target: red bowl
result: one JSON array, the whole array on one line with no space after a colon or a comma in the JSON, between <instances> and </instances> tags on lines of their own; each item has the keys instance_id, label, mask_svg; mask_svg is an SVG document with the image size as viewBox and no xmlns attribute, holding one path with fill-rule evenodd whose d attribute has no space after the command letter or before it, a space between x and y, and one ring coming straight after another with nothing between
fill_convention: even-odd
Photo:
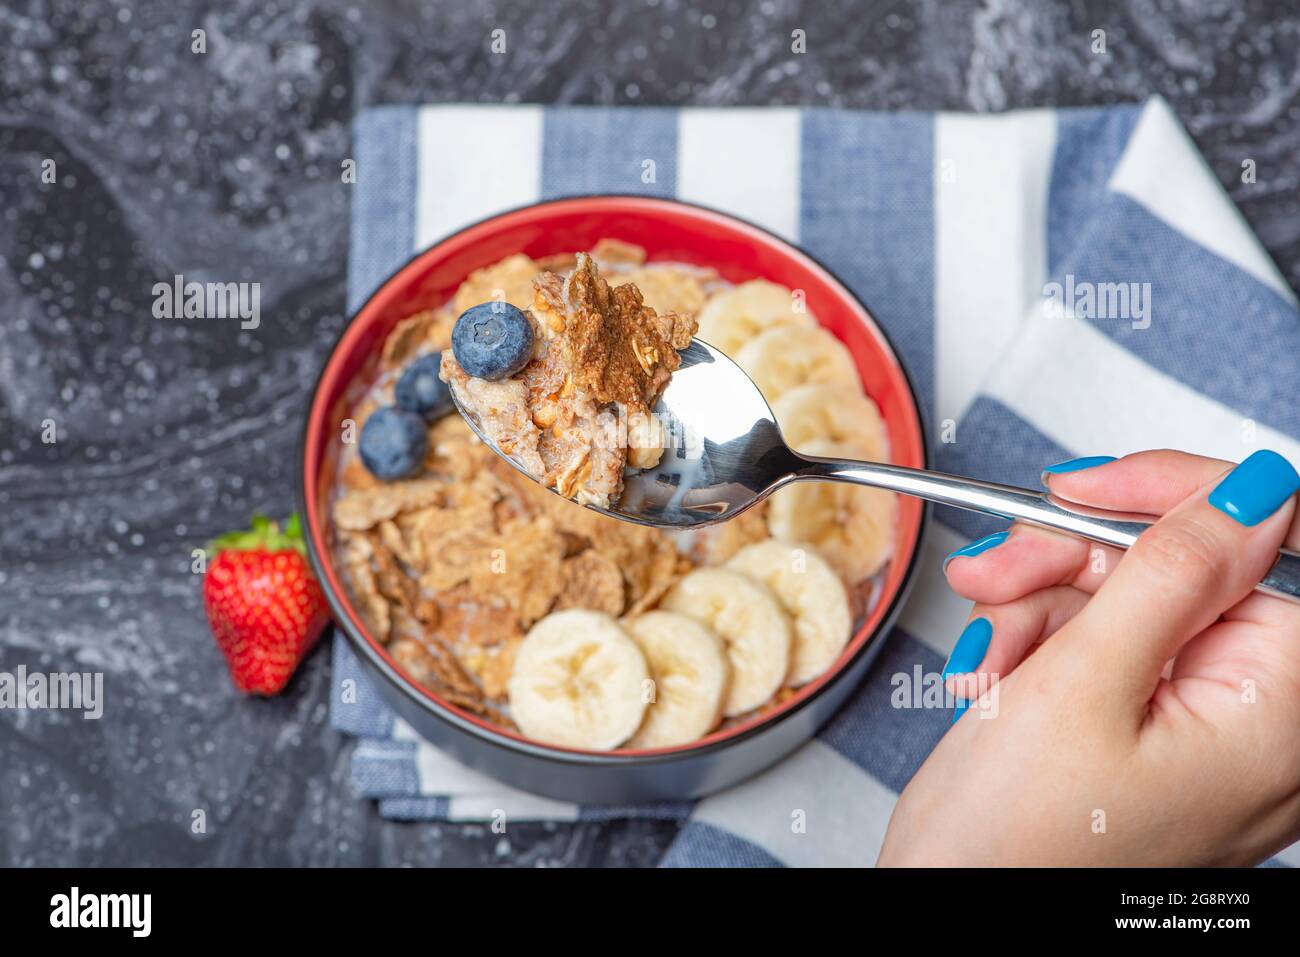
<instances>
[{"instance_id":1,"label":"red bowl","mask_svg":"<svg viewBox=\"0 0 1300 957\"><path fill-rule=\"evenodd\" d=\"M675 261L711 267L732 283L758 277L805 292L808 309L850 349L867 392L881 409L895 463L924 468L927 462L916 397L896 352L863 304L827 270L803 252L761 228L716 211L676 201L640 197L598 196L556 200L503 213L461 230L419 254L385 281L349 322L323 368L307 415L303 439L300 495L309 553L336 619L387 702L422 734L466 763L518 787L561 799L618 803L697 797L731 784L766 767L812 736L843 702L881 648L881 637L898 612L913 575L926 507L917 499L899 497L895 546L877 602L834 666L773 710L687 745L667 749L588 752L543 745L490 723L407 679L382 645L369 635L335 568L328 518L335 477L341 425L360 389L374 380L381 344L398 321L417 311L444 305L470 272L519 251L535 258L590 248L601 238L617 238L645 248L650 261Z\"/></svg>"}]
</instances>

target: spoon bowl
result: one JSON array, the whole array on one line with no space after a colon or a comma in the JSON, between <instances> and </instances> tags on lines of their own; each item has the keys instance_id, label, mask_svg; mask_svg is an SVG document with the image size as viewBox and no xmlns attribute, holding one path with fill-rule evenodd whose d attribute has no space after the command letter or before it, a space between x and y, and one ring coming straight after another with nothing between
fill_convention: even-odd
<instances>
[{"instance_id":1,"label":"spoon bowl","mask_svg":"<svg viewBox=\"0 0 1300 957\"><path fill-rule=\"evenodd\" d=\"M650 469L626 469L622 496L608 508L585 506L622 520L664 528L683 529L710 525L729 520L770 494L773 475L791 474L806 462L788 449L766 399L743 370L721 351L696 338L680 354L682 363L674 373L653 412L668 439L661 461ZM535 476L491 441L474 414L457 403L457 408L478 437L522 473L536 480Z\"/></svg>"}]
</instances>

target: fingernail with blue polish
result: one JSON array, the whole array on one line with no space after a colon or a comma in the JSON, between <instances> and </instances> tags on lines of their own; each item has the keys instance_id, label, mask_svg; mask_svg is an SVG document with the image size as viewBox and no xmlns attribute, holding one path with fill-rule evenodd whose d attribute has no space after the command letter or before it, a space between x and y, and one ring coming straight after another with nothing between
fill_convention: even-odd
<instances>
[{"instance_id":1,"label":"fingernail with blue polish","mask_svg":"<svg viewBox=\"0 0 1300 957\"><path fill-rule=\"evenodd\" d=\"M1079 471L1105 464L1116 460L1116 457L1101 455L1075 458L1051 465L1043 469L1043 475L1059 474Z\"/></svg>"},{"instance_id":2,"label":"fingernail with blue polish","mask_svg":"<svg viewBox=\"0 0 1300 957\"><path fill-rule=\"evenodd\" d=\"M1270 516L1300 487L1300 476L1288 461L1277 453L1270 450L1260 450L1251 455L1228 474L1209 495L1208 502L1244 526L1254 526Z\"/></svg>"},{"instance_id":3,"label":"fingernail with blue polish","mask_svg":"<svg viewBox=\"0 0 1300 957\"><path fill-rule=\"evenodd\" d=\"M942 672L942 678L945 682L949 676L968 673L974 671L984 659L991 641L992 633L991 622L986 618L980 617L969 622L959 637ZM954 721L967 709L968 703L960 700L955 708Z\"/></svg>"},{"instance_id":4,"label":"fingernail with blue polish","mask_svg":"<svg viewBox=\"0 0 1300 957\"><path fill-rule=\"evenodd\" d=\"M977 668L985 657L992 635L991 621L984 617L978 617L969 622L960 635L944 667L942 675L944 679L952 675L969 673Z\"/></svg>"},{"instance_id":5,"label":"fingernail with blue polish","mask_svg":"<svg viewBox=\"0 0 1300 957\"><path fill-rule=\"evenodd\" d=\"M987 535L956 550L945 559L943 566L945 570L950 562L957 557L973 557L991 549L1005 542L1009 536L1009 529L1000 532Z\"/></svg>"}]
</instances>

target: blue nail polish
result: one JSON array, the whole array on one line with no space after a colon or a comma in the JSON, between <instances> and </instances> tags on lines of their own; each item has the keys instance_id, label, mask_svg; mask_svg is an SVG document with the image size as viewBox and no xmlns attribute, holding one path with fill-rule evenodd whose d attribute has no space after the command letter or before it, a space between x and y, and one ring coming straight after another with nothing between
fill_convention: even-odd
<instances>
[{"instance_id":1,"label":"blue nail polish","mask_svg":"<svg viewBox=\"0 0 1300 957\"><path fill-rule=\"evenodd\" d=\"M945 559L943 566L945 570L950 562L957 557L971 557L978 555L999 545L1006 541L1010 533L1008 529L1000 532L987 535L956 550Z\"/></svg>"},{"instance_id":2,"label":"blue nail polish","mask_svg":"<svg viewBox=\"0 0 1300 957\"><path fill-rule=\"evenodd\" d=\"M992 633L991 621L984 617L978 617L969 622L960 635L941 674L944 679L952 675L968 673L975 670L983 660L991 641Z\"/></svg>"},{"instance_id":3,"label":"blue nail polish","mask_svg":"<svg viewBox=\"0 0 1300 957\"><path fill-rule=\"evenodd\" d=\"M1254 526L1270 516L1300 487L1300 476L1287 460L1272 450L1261 450L1254 453L1230 472L1209 495L1208 502L1244 526Z\"/></svg>"},{"instance_id":4,"label":"blue nail polish","mask_svg":"<svg viewBox=\"0 0 1300 957\"><path fill-rule=\"evenodd\" d=\"M1116 457L1101 455L1075 458L1051 465L1043 469L1043 475L1058 474L1080 471L1114 461Z\"/></svg>"},{"instance_id":5,"label":"blue nail polish","mask_svg":"<svg viewBox=\"0 0 1300 957\"><path fill-rule=\"evenodd\" d=\"M943 669L942 677L945 681L951 675L968 673L974 671L984 659L992 636L992 624L987 618L979 617L968 623L961 634ZM960 699L954 707L953 723L969 708L969 702Z\"/></svg>"}]
</instances>

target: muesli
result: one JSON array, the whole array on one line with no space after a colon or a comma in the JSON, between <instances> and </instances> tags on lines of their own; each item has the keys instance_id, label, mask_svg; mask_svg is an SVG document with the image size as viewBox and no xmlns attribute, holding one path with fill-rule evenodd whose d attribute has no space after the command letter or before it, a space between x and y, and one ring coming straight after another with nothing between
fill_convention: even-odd
<instances>
[{"instance_id":1,"label":"muesli","mask_svg":"<svg viewBox=\"0 0 1300 957\"><path fill-rule=\"evenodd\" d=\"M891 494L831 484L794 485L731 522L683 536L625 523L565 500L513 468L484 445L455 412L449 389L480 414L480 425L547 484L579 502L603 503L620 490L623 470L653 463L662 445L648 429L628 428L602 447L600 430L649 415L692 332L728 352L759 380L791 444L808 452L888 458L884 429L874 404L845 373L848 351L820 327L791 291L760 279L729 286L711 270L684 264L648 262L639 247L608 239L591 250L537 261L519 253L471 274L446 306L414 314L394 327L382 347L379 377L354 404L361 440L341 450L333 520L335 554L354 608L406 675L447 702L533 739L563 747L597 750L678 746L772 708L833 666L876 593L893 541L894 502ZM507 307L524 317L534 341L491 353L496 380L473 375L452 347L457 320L476 309L499 317ZM800 331L800 349L788 349L792 330Z\"/></svg>"},{"instance_id":2,"label":"muesli","mask_svg":"<svg viewBox=\"0 0 1300 957\"><path fill-rule=\"evenodd\" d=\"M665 441L651 412L697 327L692 316L654 311L633 283L610 286L589 254L580 252L567 275L544 271L534 279L535 296L528 310L495 300L471 307L460 316L453 330L453 349L443 354L440 373L467 414L472 415L495 445L546 485L581 504L609 507L621 493L624 467L649 468L659 461Z\"/></svg>"}]
</instances>

